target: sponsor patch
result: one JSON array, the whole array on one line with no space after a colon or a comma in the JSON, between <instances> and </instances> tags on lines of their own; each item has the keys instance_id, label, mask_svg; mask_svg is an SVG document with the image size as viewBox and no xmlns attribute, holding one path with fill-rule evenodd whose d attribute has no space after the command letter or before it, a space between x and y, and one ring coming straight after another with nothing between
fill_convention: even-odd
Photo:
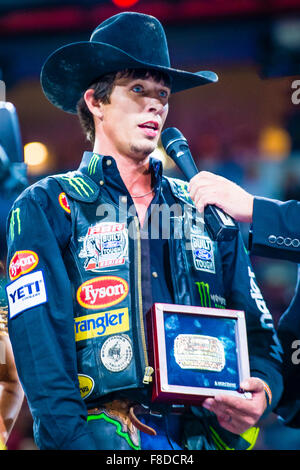
<instances>
[{"instance_id":1,"label":"sponsor patch","mask_svg":"<svg viewBox=\"0 0 300 470\"><path fill-rule=\"evenodd\" d=\"M248 265L248 272L250 280L250 294L253 300L254 299L258 309L259 309L262 314L260 318L261 326L264 328L274 328L273 318L268 308L260 290L256 282L255 274Z\"/></svg>"},{"instance_id":2,"label":"sponsor patch","mask_svg":"<svg viewBox=\"0 0 300 470\"><path fill-rule=\"evenodd\" d=\"M202 271L213 273L215 273L214 247L212 240L208 237L201 235L191 235L191 245L194 264L195 268Z\"/></svg>"},{"instance_id":3,"label":"sponsor patch","mask_svg":"<svg viewBox=\"0 0 300 470\"><path fill-rule=\"evenodd\" d=\"M200 298L201 306L206 307L210 307L214 306L216 308L226 308L226 299L223 297L217 294L211 294L210 292L210 288L209 284L202 281L196 281L195 283L198 289L199 296ZM214 305L212 303L213 301Z\"/></svg>"},{"instance_id":4,"label":"sponsor patch","mask_svg":"<svg viewBox=\"0 0 300 470\"><path fill-rule=\"evenodd\" d=\"M104 223L99 223L89 228L87 234L78 241L84 243L79 254L79 258L84 258L84 267L86 271L100 272L102 268L114 266L119 266L125 263L125 260L128 254L128 233L124 223L112 223L102 222Z\"/></svg>"},{"instance_id":5,"label":"sponsor patch","mask_svg":"<svg viewBox=\"0 0 300 470\"><path fill-rule=\"evenodd\" d=\"M82 374L79 374L78 376L80 392L82 398L84 399L88 397L92 392L94 388L94 380L90 376Z\"/></svg>"},{"instance_id":6,"label":"sponsor patch","mask_svg":"<svg viewBox=\"0 0 300 470\"><path fill-rule=\"evenodd\" d=\"M13 256L10 262L9 267L9 275L11 280L15 280L22 275L27 273L33 270L37 265L39 261L38 255L34 252L29 250L25 250L21 251L17 251Z\"/></svg>"},{"instance_id":7,"label":"sponsor patch","mask_svg":"<svg viewBox=\"0 0 300 470\"><path fill-rule=\"evenodd\" d=\"M71 213L70 207L67 198L66 193L62 192L63 193L60 193L58 198L60 206L68 213Z\"/></svg>"},{"instance_id":8,"label":"sponsor patch","mask_svg":"<svg viewBox=\"0 0 300 470\"><path fill-rule=\"evenodd\" d=\"M100 357L105 368L112 372L120 372L126 369L126 368L130 363L133 356L133 352L131 342L127 336L121 335L110 336L103 344L100 353Z\"/></svg>"},{"instance_id":9,"label":"sponsor patch","mask_svg":"<svg viewBox=\"0 0 300 470\"><path fill-rule=\"evenodd\" d=\"M77 300L80 305L88 309L100 309L107 308L113 305L120 303L128 294L129 289L128 284L124 279L116 276L104 276L91 279L83 283L77 290Z\"/></svg>"},{"instance_id":10,"label":"sponsor patch","mask_svg":"<svg viewBox=\"0 0 300 470\"><path fill-rule=\"evenodd\" d=\"M75 338L76 342L79 341L113 334L128 331L129 329L129 319L128 308L124 308L110 311L83 316L75 318L75 322L74 326L75 332Z\"/></svg>"},{"instance_id":11,"label":"sponsor patch","mask_svg":"<svg viewBox=\"0 0 300 470\"><path fill-rule=\"evenodd\" d=\"M42 271L37 271L30 274L26 274L6 286L9 310L9 317L11 318L30 308L40 305L47 302L47 298L43 274Z\"/></svg>"}]
</instances>

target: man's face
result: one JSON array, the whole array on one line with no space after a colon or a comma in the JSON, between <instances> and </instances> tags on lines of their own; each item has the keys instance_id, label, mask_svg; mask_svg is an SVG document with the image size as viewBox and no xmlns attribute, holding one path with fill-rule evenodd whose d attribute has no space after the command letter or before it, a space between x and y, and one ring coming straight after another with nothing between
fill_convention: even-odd
<instances>
[{"instance_id":1,"label":"man's face","mask_svg":"<svg viewBox=\"0 0 300 470\"><path fill-rule=\"evenodd\" d=\"M152 77L140 79L135 79L128 77L124 77L116 80L115 85L111 94L109 103L101 105L103 113L101 123L99 126L99 141L106 154L114 156L121 155L128 156L137 160L143 159L155 150L168 112L168 101L170 90L164 83L155 81Z\"/></svg>"}]
</instances>

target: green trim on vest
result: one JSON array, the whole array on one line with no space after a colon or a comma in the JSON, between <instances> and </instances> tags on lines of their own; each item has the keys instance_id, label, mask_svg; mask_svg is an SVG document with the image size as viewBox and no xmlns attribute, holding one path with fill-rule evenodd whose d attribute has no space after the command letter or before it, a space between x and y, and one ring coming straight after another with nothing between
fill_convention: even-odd
<instances>
[{"instance_id":1,"label":"green trim on vest","mask_svg":"<svg viewBox=\"0 0 300 470\"><path fill-rule=\"evenodd\" d=\"M240 435L244 442L250 444L247 448L247 444L244 446L239 446L238 448L230 447L223 441L219 435L212 426L208 426L212 434L212 438L218 450L252 450L257 440L260 429L260 428L256 427L252 427Z\"/></svg>"},{"instance_id":2,"label":"green trim on vest","mask_svg":"<svg viewBox=\"0 0 300 470\"><path fill-rule=\"evenodd\" d=\"M113 419L109 417L103 412L98 415L90 415L87 417L87 421L94 420L103 419L107 422L116 426L116 432L120 437L124 438L130 447L135 450L141 450L141 446L140 445L138 446L134 445L128 433L122 431L122 427L120 423L116 420Z\"/></svg>"}]
</instances>

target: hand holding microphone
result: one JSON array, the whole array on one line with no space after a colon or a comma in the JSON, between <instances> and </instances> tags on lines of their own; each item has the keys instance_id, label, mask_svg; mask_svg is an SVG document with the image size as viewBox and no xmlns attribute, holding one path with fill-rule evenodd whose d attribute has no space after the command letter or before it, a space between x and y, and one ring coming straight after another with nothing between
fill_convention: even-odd
<instances>
[{"instance_id":1,"label":"hand holding microphone","mask_svg":"<svg viewBox=\"0 0 300 470\"><path fill-rule=\"evenodd\" d=\"M178 129L174 128L167 128L162 133L161 138L162 144L166 152L174 161L181 170L189 181L199 173L192 156L186 139ZM238 227L235 221L218 207L208 204L204 210L204 219L209 233L212 238L217 241L228 241L234 239L238 232ZM191 191L191 197L195 195L195 188L192 184Z\"/></svg>"},{"instance_id":2,"label":"hand holding microphone","mask_svg":"<svg viewBox=\"0 0 300 470\"><path fill-rule=\"evenodd\" d=\"M208 204L213 204L217 206L237 221L241 222L250 223L252 222L254 196L249 193L235 183L221 176L205 171L200 171L191 181L189 187L190 196L201 213Z\"/></svg>"}]
</instances>

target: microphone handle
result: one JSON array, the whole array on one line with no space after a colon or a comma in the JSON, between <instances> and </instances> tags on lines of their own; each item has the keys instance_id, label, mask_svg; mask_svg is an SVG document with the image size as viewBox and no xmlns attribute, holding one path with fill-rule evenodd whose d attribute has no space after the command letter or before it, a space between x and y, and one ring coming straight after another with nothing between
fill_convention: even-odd
<instances>
[{"instance_id":1,"label":"microphone handle","mask_svg":"<svg viewBox=\"0 0 300 470\"><path fill-rule=\"evenodd\" d=\"M198 175L199 171L188 147L186 145L184 152L180 151L176 153L175 151L172 156L172 157L187 179L189 182L197 173Z\"/></svg>"},{"instance_id":2,"label":"microphone handle","mask_svg":"<svg viewBox=\"0 0 300 470\"><path fill-rule=\"evenodd\" d=\"M218 241L231 241L236 237L239 230L238 226L235 220L215 205L206 205L204 212L204 220L208 231L212 239ZM181 148L184 149L184 153L181 149L177 152L173 151L171 156L189 182L199 171L190 152L188 145L182 145Z\"/></svg>"}]
</instances>

